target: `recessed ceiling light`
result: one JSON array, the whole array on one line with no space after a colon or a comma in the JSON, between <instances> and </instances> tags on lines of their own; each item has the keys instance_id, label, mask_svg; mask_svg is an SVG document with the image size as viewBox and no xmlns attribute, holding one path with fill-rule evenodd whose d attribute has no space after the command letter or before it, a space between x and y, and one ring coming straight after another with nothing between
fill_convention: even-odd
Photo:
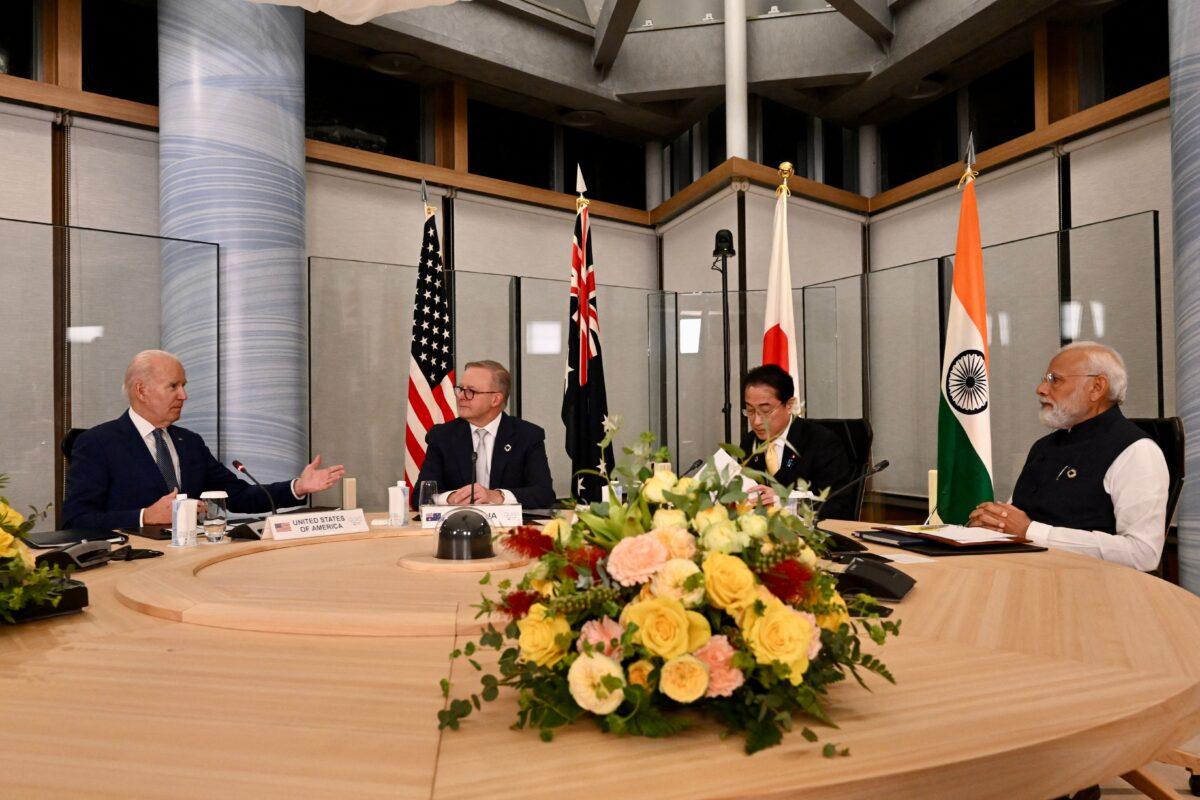
<instances>
[{"instance_id":1,"label":"recessed ceiling light","mask_svg":"<svg viewBox=\"0 0 1200 800\"><path fill-rule=\"evenodd\" d=\"M565 125L572 127L581 128L591 127L599 123L605 116L602 112L594 110L583 109L565 111L560 116L560 122Z\"/></svg>"},{"instance_id":2,"label":"recessed ceiling light","mask_svg":"<svg viewBox=\"0 0 1200 800\"><path fill-rule=\"evenodd\" d=\"M416 71L423 65L420 58L412 54L395 52L397 53L378 53L368 59L367 64L370 69L382 74L394 76L408 75Z\"/></svg>"},{"instance_id":3,"label":"recessed ceiling light","mask_svg":"<svg viewBox=\"0 0 1200 800\"><path fill-rule=\"evenodd\" d=\"M943 90L942 83L926 78L912 83L903 84L894 90L894 95L899 98L913 100L926 99L938 95Z\"/></svg>"}]
</instances>

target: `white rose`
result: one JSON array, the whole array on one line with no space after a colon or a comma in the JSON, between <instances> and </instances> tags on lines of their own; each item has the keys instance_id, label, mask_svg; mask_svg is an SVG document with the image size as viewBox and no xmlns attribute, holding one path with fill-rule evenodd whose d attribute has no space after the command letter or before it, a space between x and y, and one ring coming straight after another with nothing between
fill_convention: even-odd
<instances>
[{"instance_id":1,"label":"white rose","mask_svg":"<svg viewBox=\"0 0 1200 800\"><path fill-rule=\"evenodd\" d=\"M581 654L568 670L568 681L570 693L577 704L585 710L601 716L611 713L619 707L624 698L623 688L609 689L604 686L604 678L609 677L616 678L623 686L625 682L623 669L612 658L594 652L590 654Z\"/></svg>"},{"instance_id":2,"label":"white rose","mask_svg":"<svg viewBox=\"0 0 1200 800\"><path fill-rule=\"evenodd\" d=\"M729 554L740 552L750 543L750 536L746 532L738 530L731 521L725 520L716 522L705 527L700 539L701 545L710 552L719 552Z\"/></svg>"},{"instance_id":3,"label":"white rose","mask_svg":"<svg viewBox=\"0 0 1200 800\"><path fill-rule=\"evenodd\" d=\"M652 528L655 529L679 527L687 527L687 519L684 511L677 509L660 508L654 512L652 523Z\"/></svg>"},{"instance_id":4,"label":"white rose","mask_svg":"<svg viewBox=\"0 0 1200 800\"><path fill-rule=\"evenodd\" d=\"M689 577L700 572L699 566L689 559L674 558L667 561L652 579L649 585L650 593L656 596L673 598L681 601L685 607L694 608L702 602L704 597L704 585L701 581L696 589L685 590L684 585Z\"/></svg>"},{"instance_id":5,"label":"white rose","mask_svg":"<svg viewBox=\"0 0 1200 800\"><path fill-rule=\"evenodd\" d=\"M758 514L748 513L738 519L738 527L752 538L759 538L765 536L768 530L769 524L766 517Z\"/></svg>"},{"instance_id":6,"label":"white rose","mask_svg":"<svg viewBox=\"0 0 1200 800\"><path fill-rule=\"evenodd\" d=\"M660 471L649 478L643 483L642 493L650 502L659 503L666 502L662 492L673 490L677 480L676 476L671 471Z\"/></svg>"}]
</instances>

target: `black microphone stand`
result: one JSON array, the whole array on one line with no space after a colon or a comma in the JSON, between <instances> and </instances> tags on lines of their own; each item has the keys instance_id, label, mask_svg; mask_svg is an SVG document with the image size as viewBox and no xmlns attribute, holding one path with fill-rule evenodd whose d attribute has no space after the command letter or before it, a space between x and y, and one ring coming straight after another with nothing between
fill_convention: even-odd
<instances>
[{"instance_id":1,"label":"black microphone stand","mask_svg":"<svg viewBox=\"0 0 1200 800\"><path fill-rule=\"evenodd\" d=\"M470 504L475 505L475 494L474 489L477 476L477 469L478 451L473 449L472 452L472 477L470 499Z\"/></svg>"},{"instance_id":2,"label":"black microphone stand","mask_svg":"<svg viewBox=\"0 0 1200 800\"><path fill-rule=\"evenodd\" d=\"M728 257L736 254L733 244L732 233L726 229L721 229L716 234L713 254L715 258L711 269L720 272L722 289L723 372L724 376L723 389L724 442L732 443L732 409L730 393L731 371L731 361L729 327L728 278ZM721 264L717 266L718 259Z\"/></svg>"},{"instance_id":3,"label":"black microphone stand","mask_svg":"<svg viewBox=\"0 0 1200 800\"><path fill-rule=\"evenodd\" d=\"M231 465L239 472L246 475L264 494L267 498L271 508L272 515L278 515L278 510L271 494L248 470L243 463L238 460L234 460ZM239 539L261 539L262 535L261 527L257 529L247 523L235 527L229 531L230 538Z\"/></svg>"}]
</instances>

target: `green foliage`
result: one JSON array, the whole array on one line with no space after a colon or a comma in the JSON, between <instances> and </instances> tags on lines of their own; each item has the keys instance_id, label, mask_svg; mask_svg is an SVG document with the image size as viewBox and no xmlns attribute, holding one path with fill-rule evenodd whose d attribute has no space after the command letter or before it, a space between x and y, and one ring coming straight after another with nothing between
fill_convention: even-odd
<instances>
[{"instance_id":1,"label":"green foliage","mask_svg":"<svg viewBox=\"0 0 1200 800\"><path fill-rule=\"evenodd\" d=\"M0 551L12 550L15 554L0 556L0 620L10 623L14 622L14 613L30 606L48 605L52 607L57 605L62 595L69 572L57 567L38 567L27 564L20 552L25 547L23 543L26 536L49 511L50 504L41 509L31 507L22 522L18 523L10 517L8 510L12 506L6 497L0 496L0 530L18 540L5 545L0 540ZM0 473L0 490L7 484L8 476Z\"/></svg>"}]
</instances>

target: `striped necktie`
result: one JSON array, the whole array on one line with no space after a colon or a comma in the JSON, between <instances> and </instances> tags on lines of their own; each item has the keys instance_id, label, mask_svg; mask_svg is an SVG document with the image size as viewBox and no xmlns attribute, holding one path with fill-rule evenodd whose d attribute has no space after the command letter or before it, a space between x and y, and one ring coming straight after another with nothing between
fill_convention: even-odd
<instances>
[{"instance_id":1,"label":"striped necktie","mask_svg":"<svg viewBox=\"0 0 1200 800\"><path fill-rule=\"evenodd\" d=\"M156 445L156 463L170 491L176 491L180 488L166 440L164 432L161 428L154 428L153 435Z\"/></svg>"}]
</instances>

